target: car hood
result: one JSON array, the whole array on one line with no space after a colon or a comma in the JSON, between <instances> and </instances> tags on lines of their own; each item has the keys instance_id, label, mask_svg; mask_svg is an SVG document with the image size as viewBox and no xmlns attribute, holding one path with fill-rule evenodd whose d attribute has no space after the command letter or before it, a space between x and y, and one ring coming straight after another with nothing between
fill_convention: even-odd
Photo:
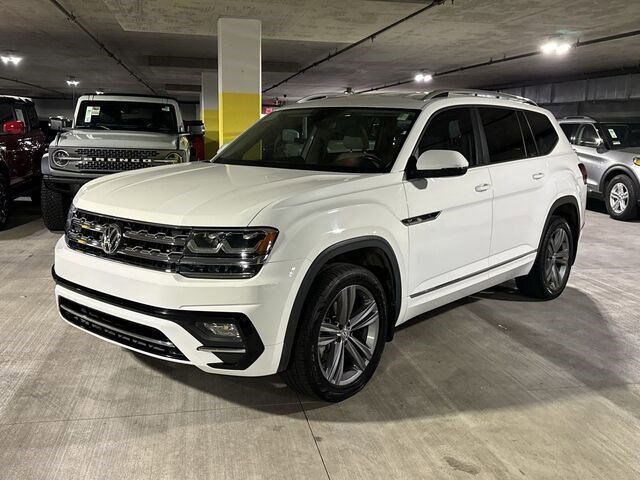
<instances>
[{"instance_id":1,"label":"car hood","mask_svg":"<svg viewBox=\"0 0 640 480\"><path fill-rule=\"evenodd\" d=\"M344 182L362 176L357 174L334 173L203 163L190 163L182 165L152 168L102 177L87 184L81 189L75 200L75 205L78 209L100 214L145 222L177 226L210 227L214 226L227 227L247 226L260 211L272 203L327 186Z\"/></svg>"},{"instance_id":2,"label":"car hood","mask_svg":"<svg viewBox=\"0 0 640 480\"><path fill-rule=\"evenodd\" d=\"M121 148L177 149L178 134L169 134L157 132L110 131L99 129L73 129L61 133L56 138L52 145L58 147L85 147L98 148L102 147Z\"/></svg>"},{"instance_id":3,"label":"car hood","mask_svg":"<svg viewBox=\"0 0 640 480\"><path fill-rule=\"evenodd\" d=\"M627 148L626 148L618 150L620 152L631 154L640 154L640 147L629 147Z\"/></svg>"}]
</instances>

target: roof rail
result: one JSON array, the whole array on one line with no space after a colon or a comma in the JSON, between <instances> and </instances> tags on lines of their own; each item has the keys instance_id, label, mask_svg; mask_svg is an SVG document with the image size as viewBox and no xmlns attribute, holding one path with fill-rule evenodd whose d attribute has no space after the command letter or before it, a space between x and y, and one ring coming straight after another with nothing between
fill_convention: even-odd
<instances>
[{"instance_id":1,"label":"roof rail","mask_svg":"<svg viewBox=\"0 0 640 480\"><path fill-rule=\"evenodd\" d=\"M527 104L537 106L535 102L527 98L515 95L500 92L469 89L439 89L428 93L421 98L425 101L437 98L456 96L472 96L486 98L491 98L509 100Z\"/></svg>"},{"instance_id":2,"label":"roof rail","mask_svg":"<svg viewBox=\"0 0 640 480\"><path fill-rule=\"evenodd\" d=\"M577 116L566 116L561 118L560 120L584 120L591 121L595 122L596 120L591 117L587 116L575 115Z\"/></svg>"},{"instance_id":3,"label":"roof rail","mask_svg":"<svg viewBox=\"0 0 640 480\"><path fill-rule=\"evenodd\" d=\"M316 100L320 100L328 98L341 97L345 95L344 93L321 93L317 94L313 94L302 98L296 101L295 103L304 103Z\"/></svg>"}]
</instances>

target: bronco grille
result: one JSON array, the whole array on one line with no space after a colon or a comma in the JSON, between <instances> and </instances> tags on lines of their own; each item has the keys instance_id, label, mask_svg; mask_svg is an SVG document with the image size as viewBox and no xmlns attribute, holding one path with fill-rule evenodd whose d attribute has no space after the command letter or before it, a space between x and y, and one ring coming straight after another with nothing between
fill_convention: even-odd
<instances>
[{"instance_id":1,"label":"bronco grille","mask_svg":"<svg viewBox=\"0 0 640 480\"><path fill-rule=\"evenodd\" d=\"M76 210L72 215L66 233L67 244L70 248L88 253L93 255L147 268L168 272L176 272L190 233L190 229L148 224L119 219Z\"/></svg>"},{"instance_id":2,"label":"bronco grille","mask_svg":"<svg viewBox=\"0 0 640 480\"><path fill-rule=\"evenodd\" d=\"M161 154L156 150L134 149L89 148L76 148L74 155L78 158L74 164L75 168L85 171L124 171L150 167L154 166L154 160Z\"/></svg>"}]
</instances>

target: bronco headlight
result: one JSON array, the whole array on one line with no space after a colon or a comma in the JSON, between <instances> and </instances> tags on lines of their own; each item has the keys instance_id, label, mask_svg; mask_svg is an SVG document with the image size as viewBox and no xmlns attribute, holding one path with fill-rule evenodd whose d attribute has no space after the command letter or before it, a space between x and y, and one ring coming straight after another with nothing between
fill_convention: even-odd
<instances>
[{"instance_id":1,"label":"bronco headlight","mask_svg":"<svg viewBox=\"0 0 640 480\"><path fill-rule=\"evenodd\" d=\"M197 231L192 232L186 246L183 257L180 261L179 270L180 274L189 277L222 278L250 278L257 274L266 260L278 235L278 230L271 228L250 228L248 229L236 229Z\"/></svg>"},{"instance_id":2,"label":"bronco headlight","mask_svg":"<svg viewBox=\"0 0 640 480\"><path fill-rule=\"evenodd\" d=\"M155 160L155 163L160 164L170 164L181 163L183 162L183 158L181 154L177 152L172 152L168 154L167 154L164 159L159 160Z\"/></svg>"},{"instance_id":3,"label":"bronco headlight","mask_svg":"<svg viewBox=\"0 0 640 480\"><path fill-rule=\"evenodd\" d=\"M58 149L60 150L55 150L51 156L52 161L56 166L60 167L64 167L68 165L70 158L69 154L66 150Z\"/></svg>"}]
</instances>

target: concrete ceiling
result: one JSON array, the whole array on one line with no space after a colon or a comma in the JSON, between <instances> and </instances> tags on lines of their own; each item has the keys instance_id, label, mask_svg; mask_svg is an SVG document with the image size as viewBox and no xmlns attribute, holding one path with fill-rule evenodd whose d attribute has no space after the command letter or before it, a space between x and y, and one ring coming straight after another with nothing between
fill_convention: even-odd
<instances>
[{"instance_id":1,"label":"concrete ceiling","mask_svg":"<svg viewBox=\"0 0 640 480\"><path fill-rule=\"evenodd\" d=\"M342 47L359 40L425 6L429 1L345 0L220 0L57 0L123 63L154 89L187 100L197 100L202 69L216 69L216 22L219 17L259 18L263 25L263 85L265 89L303 67ZM635 30L640 12L640 2L624 0L456 0L429 10L271 91L264 98L287 96L291 99L314 93L343 91L347 87L359 90L411 78L419 68L436 72L497 58L538 50L540 43L550 35L564 33L582 41ZM0 92L37 96L70 95L65 79L72 75L82 82L78 91L104 90L149 93L148 89L105 53L75 24L68 20L52 0L0 0L0 48L24 56L24 61L17 67L0 65L0 76L29 83L33 86L0 79ZM556 77L639 66L640 36L590 46L580 47L563 59L538 56L437 78L428 88L445 86L468 87L540 82ZM425 89L424 85L407 84L401 88L407 90Z\"/></svg>"}]
</instances>

